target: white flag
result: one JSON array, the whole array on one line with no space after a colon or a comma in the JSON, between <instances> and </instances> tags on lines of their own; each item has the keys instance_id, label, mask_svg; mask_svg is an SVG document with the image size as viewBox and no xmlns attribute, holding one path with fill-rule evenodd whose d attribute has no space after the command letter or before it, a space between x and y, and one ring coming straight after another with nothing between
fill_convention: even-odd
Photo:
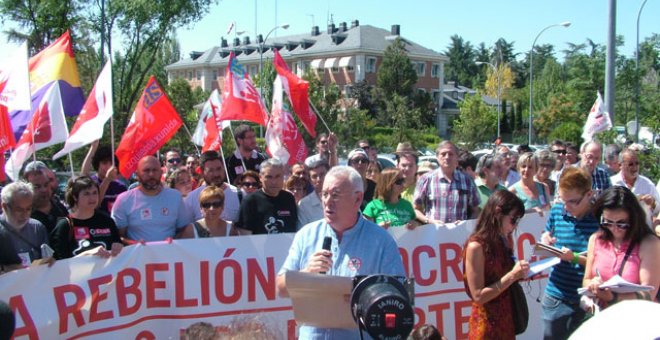
<instances>
[{"instance_id":1,"label":"white flag","mask_svg":"<svg viewBox=\"0 0 660 340\"><path fill-rule=\"evenodd\" d=\"M0 105L6 106L9 111L20 110L31 110L31 101L30 86L28 66L28 59L27 42L24 42L6 62L0 64Z\"/></svg>"},{"instance_id":2,"label":"white flag","mask_svg":"<svg viewBox=\"0 0 660 340\"><path fill-rule=\"evenodd\" d=\"M271 112L271 116L268 122L265 138L268 151L273 158L279 159L282 163L287 164L290 156L283 139L283 135L286 121L283 118L283 86L281 76L276 76L273 84L273 88Z\"/></svg>"},{"instance_id":3,"label":"white flag","mask_svg":"<svg viewBox=\"0 0 660 340\"><path fill-rule=\"evenodd\" d=\"M48 89L33 116L29 124L28 124L5 166L5 172L14 181L18 179L20 170L24 162L36 151L58 143L64 142L68 136L68 131L64 115L58 81L53 83L49 89Z\"/></svg>"},{"instance_id":4,"label":"white flag","mask_svg":"<svg viewBox=\"0 0 660 340\"><path fill-rule=\"evenodd\" d=\"M230 127L231 121L222 121L218 123L217 118L219 117L221 106L221 98L218 90L216 88L211 94L209 98L206 102L199 117L198 123L191 140L197 145L203 147L202 152L209 150L219 150L222 142L222 132L225 128Z\"/></svg>"},{"instance_id":5,"label":"white flag","mask_svg":"<svg viewBox=\"0 0 660 340\"><path fill-rule=\"evenodd\" d=\"M584 127L582 138L586 141L591 141L596 133L608 130L612 128L612 123L610 118L609 113L605 112L604 111L602 98L600 92L597 92L597 98L591 109Z\"/></svg>"},{"instance_id":6,"label":"white flag","mask_svg":"<svg viewBox=\"0 0 660 340\"><path fill-rule=\"evenodd\" d=\"M57 159L63 156L102 138L105 123L110 119L113 114L112 79L111 61L109 59L98 77L95 84L86 101L72 129L69 137L66 141L63 149L56 153L52 159Z\"/></svg>"}]
</instances>

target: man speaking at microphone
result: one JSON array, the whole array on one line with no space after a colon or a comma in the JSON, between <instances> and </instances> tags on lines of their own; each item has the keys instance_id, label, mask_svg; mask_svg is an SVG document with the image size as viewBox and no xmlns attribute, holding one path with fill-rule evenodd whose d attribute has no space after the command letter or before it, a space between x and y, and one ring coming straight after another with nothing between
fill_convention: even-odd
<instances>
[{"instance_id":1,"label":"man speaking at microphone","mask_svg":"<svg viewBox=\"0 0 660 340\"><path fill-rule=\"evenodd\" d=\"M397 276L405 276L402 260L395 241L386 231L374 223L365 219L360 212L364 191L363 180L357 171L347 166L335 166L326 174L321 195L325 219L309 223L296 233L287 257L277 276L277 286L280 296L288 296L284 274L288 271L297 271L313 273L324 273L328 275L351 277L362 275L381 274ZM359 339L360 335L358 329L338 329L318 328L302 325L299 332L299 339ZM332 237L330 250L323 250L324 237Z\"/></svg>"}]
</instances>

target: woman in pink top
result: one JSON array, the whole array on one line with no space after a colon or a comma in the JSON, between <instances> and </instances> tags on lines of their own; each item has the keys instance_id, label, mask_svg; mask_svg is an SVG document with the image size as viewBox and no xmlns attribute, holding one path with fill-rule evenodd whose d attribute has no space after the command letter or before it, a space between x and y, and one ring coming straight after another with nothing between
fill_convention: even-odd
<instances>
[{"instance_id":1,"label":"woman in pink top","mask_svg":"<svg viewBox=\"0 0 660 340\"><path fill-rule=\"evenodd\" d=\"M652 232L645 219L645 214L636 197L630 190L624 187L615 186L604 191L594 206L594 215L601 220L600 230L590 236L585 274L582 285L596 295L603 307L613 304L621 300L632 299L654 300L660 284L660 239ZM619 294L613 292L608 289L600 289L599 286L617 274L627 281L638 284L654 286L653 290L649 292L643 292Z\"/></svg>"}]
</instances>

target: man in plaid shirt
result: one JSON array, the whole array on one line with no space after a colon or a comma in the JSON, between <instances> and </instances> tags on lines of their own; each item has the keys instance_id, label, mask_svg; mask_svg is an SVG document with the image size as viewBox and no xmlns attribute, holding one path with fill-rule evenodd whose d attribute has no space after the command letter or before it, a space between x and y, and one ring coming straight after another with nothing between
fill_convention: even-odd
<instances>
[{"instance_id":1,"label":"man in plaid shirt","mask_svg":"<svg viewBox=\"0 0 660 340\"><path fill-rule=\"evenodd\" d=\"M442 141L436 149L436 157L440 166L437 170L427 173L418 180L414 195L414 206L418 220L426 224L432 223L436 224L451 223L478 217L480 201L476 185L472 179L466 174L457 169L458 161L458 148L449 141Z\"/></svg>"},{"instance_id":2,"label":"man in plaid shirt","mask_svg":"<svg viewBox=\"0 0 660 340\"><path fill-rule=\"evenodd\" d=\"M581 155L580 166L588 171L592 177L592 191L593 189L596 197L598 197L599 193L612 186L609 174L607 170L598 166L600 164L602 157L602 148L599 142L593 141L582 143L581 150Z\"/></svg>"}]
</instances>

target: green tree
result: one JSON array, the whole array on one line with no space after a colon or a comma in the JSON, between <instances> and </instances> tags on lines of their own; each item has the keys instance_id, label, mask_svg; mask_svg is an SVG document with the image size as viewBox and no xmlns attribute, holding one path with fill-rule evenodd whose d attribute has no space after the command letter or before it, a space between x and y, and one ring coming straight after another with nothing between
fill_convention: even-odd
<instances>
[{"instance_id":1,"label":"green tree","mask_svg":"<svg viewBox=\"0 0 660 340\"><path fill-rule=\"evenodd\" d=\"M377 79L376 84L382 90L384 95L389 98L395 94L404 97L410 98L418 79L416 71L413 66L408 55L404 41L397 37L384 51L382 62L377 74Z\"/></svg>"},{"instance_id":2,"label":"green tree","mask_svg":"<svg viewBox=\"0 0 660 340\"><path fill-rule=\"evenodd\" d=\"M477 94L468 96L459 104L460 112L458 120L454 122L454 137L457 141L468 144L468 148L473 148L477 144L493 138L496 134L497 128L497 114L494 109L485 105L479 92Z\"/></svg>"},{"instance_id":3,"label":"green tree","mask_svg":"<svg viewBox=\"0 0 660 340\"><path fill-rule=\"evenodd\" d=\"M563 94L553 94L549 99L548 104L539 110L535 111L535 116L534 125L536 134L541 138L546 138L552 134L552 132L565 122L571 122L576 124L581 127L583 126L586 119L586 114L577 112L574 109L574 104L569 100L567 95L562 93Z\"/></svg>"},{"instance_id":4,"label":"green tree","mask_svg":"<svg viewBox=\"0 0 660 340\"><path fill-rule=\"evenodd\" d=\"M445 51L445 55L449 58L449 62L445 67L445 79L449 81L455 81L462 85L469 87L473 86L472 80L478 71L475 62L475 52L470 42L466 42L458 35L450 36L451 42Z\"/></svg>"}]
</instances>

